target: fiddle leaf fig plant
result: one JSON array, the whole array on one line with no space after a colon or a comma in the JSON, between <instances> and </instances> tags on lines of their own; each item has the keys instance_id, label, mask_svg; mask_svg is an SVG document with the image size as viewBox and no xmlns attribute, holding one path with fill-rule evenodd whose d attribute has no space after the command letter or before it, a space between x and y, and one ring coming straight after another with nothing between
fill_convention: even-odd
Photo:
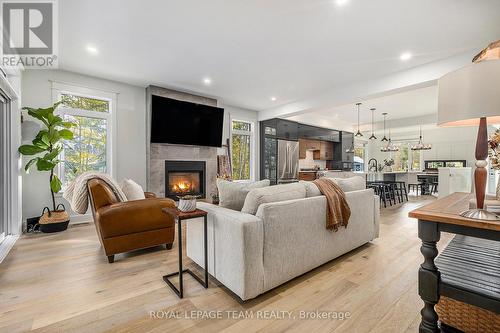
<instances>
[{"instance_id":1,"label":"fiddle leaf fig plant","mask_svg":"<svg viewBox=\"0 0 500 333\"><path fill-rule=\"evenodd\" d=\"M31 116L42 122L44 126L42 128L33 140L31 145L21 145L18 150L22 155L35 156L26 163L25 170L28 174L34 164L38 171L46 171L50 172L50 176L49 180L52 200L53 211L56 211L55 197L54 195L60 191L62 187L61 181L54 171L55 167L61 162L58 158L63 148L63 140L73 140L73 132L69 129L77 124L69 121L64 121L60 116L53 114L61 102L57 102L50 107L46 108L39 108L23 107L22 109L26 111Z\"/></svg>"}]
</instances>

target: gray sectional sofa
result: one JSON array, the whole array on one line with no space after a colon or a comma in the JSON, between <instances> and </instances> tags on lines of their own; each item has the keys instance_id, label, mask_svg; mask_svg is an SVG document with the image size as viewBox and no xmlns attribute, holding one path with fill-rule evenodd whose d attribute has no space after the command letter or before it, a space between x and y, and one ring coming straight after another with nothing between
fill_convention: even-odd
<instances>
[{"instance_id":1,"label":"gray sectional sofa","mask_svg":"<svg viewBox=\"0 0 500 333\"><path fill-rule=\"evenodd\" d=\"M251 190L248 194L242 212L202 202L198 203L198 207L208 212L208 231L209 273L243 300L251 299L352 250L378 237L379 231L379 201L371 189L356 189L356 186L345 186L346 198L351 210L351 215L347 228L342 228L335 232L326 230L326 199L313 183L302 182L292 184L272 186ZM187 255L199 265L203 267L203 221L190 220L187 224Z\"/></svg>"}]
</instances>

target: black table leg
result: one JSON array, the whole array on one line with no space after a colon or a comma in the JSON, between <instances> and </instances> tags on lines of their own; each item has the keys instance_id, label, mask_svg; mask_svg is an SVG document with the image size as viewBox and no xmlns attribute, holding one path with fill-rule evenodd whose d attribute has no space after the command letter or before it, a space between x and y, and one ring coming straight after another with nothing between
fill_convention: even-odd
<instances>
[{"instance_id":1,"label":"black table leg","mask_svg":"<svg viewBox=\"0 0 500 333\"><path fill-rule=\"evenodd\" d=\"M438 251L436 245L440 238L440 232L438 228L438 224L434 222L428 222L419 220L418 225L418 234L422 242L420 250L424 258L424 262L420 266L418 278L419 292L420 297L424 302L424 306L421 311L422 319L419 328L419 333L431 333L440 332L438 325L438 316L434 308L439 300L439 287L440 273L433 260L438 256Z\"/></svg>"},{"instance_id":2,"label":"black table leg","mask_svg":"<svg viewBox=\"0 0 500 333\"><path fill-rule=\"evenodd\" d=\"M200 278L193 272L189 269L183 269L182 256L182 226L181 219L178 219L178 258L179 268L178 272L174 272L163 276L163 279L172 290L176 293L179 298L183 298L183 273L187 273L191 276L206 289L208 288L209 279L208 274L208 255L207 232L207 216L204 216L204 257L205 267L204 281ZM169 278L178 275L179 279L179 289L171 282Z\"/></svg>"}]
</instances>

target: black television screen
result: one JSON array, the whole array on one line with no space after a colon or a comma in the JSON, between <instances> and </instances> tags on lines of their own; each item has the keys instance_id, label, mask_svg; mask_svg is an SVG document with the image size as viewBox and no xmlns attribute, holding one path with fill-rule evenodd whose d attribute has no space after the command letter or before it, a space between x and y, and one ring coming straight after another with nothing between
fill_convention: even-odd
<instances>
[{"instance_id":1,"label":"black television screen","mask_svg":"<svg viewBox=\"0 0 500 333\"><path fill-rule=\"evenodd\" d=\"M151 135L151 143L165 143L204 146L221 147L222 143L223 122L224 116L224 109L210 106L181 101L177 100L153 95L152 100Z\"/></svg>"}]
</instances>

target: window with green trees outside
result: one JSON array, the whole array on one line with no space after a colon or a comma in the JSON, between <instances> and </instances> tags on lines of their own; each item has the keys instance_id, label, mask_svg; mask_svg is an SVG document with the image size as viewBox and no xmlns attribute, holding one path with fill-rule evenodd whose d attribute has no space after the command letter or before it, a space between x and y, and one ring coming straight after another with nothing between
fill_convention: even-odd
<instances>
[{"instance_id":1,"label":"window with green trees outside","mask_svg":"<svg viewBox=\"0 0 500 333\"><path fill-rule=\"evenodd\" d=\"M252 177L251 171L253 140L253 124L249 122L232 120L231 147L232 169L232 176L233 180L250 180Z\"/></svg>"},{"instance_id":2,"label":"window with green trees outside","mask_svg":"<svg viewBox=\"0 0 500 333\"><path fill-rule=\"evenodd\" d=\"M59 98L63 103L61 107L61 111L63 118L70 120L78 125L71 129L74 135L74 139L66 143L62 155L63 161L60 172L64 186L74 179L80 174L89 171L94 171L108 173L109 129L110 100L93 97L80 96L76 94L62 93Z\"/></svg>"}]
</instances>

